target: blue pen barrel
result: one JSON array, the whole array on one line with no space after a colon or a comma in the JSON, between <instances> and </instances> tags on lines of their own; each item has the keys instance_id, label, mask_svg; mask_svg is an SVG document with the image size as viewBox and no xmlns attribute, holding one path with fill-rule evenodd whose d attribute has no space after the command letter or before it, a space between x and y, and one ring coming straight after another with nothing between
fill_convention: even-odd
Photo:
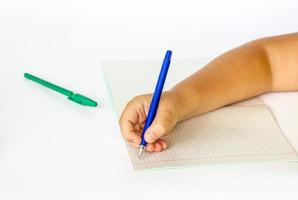
<instances>
[{"instance_id":1,"label":"blue pen barrel","mask_svg":"<svg viewBox=\"0 0 298 200\"><path fill-rule=\"evenodd\" d=\"M163 61L161 69L157 82L152 99L149 110L148 115L146 119L144 128L142 134L142 140L140 145L146 146L147 143L146 142L144 138L145 134L145 133L148 128L152 123L156 115L160 98L163 90L164 85L168 71L170 65L172 53L170 50L168 50Z\"/></svg>"}]
</instances>

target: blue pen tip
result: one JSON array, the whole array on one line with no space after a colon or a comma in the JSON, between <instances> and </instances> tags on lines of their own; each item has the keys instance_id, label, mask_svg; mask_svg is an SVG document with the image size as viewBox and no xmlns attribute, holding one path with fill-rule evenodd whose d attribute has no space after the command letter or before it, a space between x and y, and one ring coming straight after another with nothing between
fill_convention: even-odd
<instances>
[{"instance_id":1,"label":"blue pen tip","mask_svg":"<svg viewBox=\"0 0 298 200\"><path fill-rule=\"evenodd\" d=\"M172 51L171 50L167 50L166 52L165 59L166 59L170 60L172 55Z\"/></svg>"}]
</instances>

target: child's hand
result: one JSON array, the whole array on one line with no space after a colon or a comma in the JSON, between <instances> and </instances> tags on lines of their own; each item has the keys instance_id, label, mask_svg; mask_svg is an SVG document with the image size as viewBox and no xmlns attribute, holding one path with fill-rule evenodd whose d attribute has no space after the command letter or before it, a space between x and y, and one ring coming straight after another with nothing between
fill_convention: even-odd
<instances>
[{"instance_id":1,"label":"child's hand","mask_svg":"<svg viewBox=\"0 0 298 200\"><path fill-rule=\"evenodd\" d=\"M156 116L150 127L147 130L145 134L145 139L148 144L146 146L146 150L150 152L159 152L164 150L168 147L167 142L160 138L165 135L170 134L172 129L178 121L178 114L177 103L175 103L175 99L171 93L172 92L164 92L161 97L158 108ZM127 140L133 147L138 147L141 141L141 135L144 125L149 109L151 101L152 95L142 95L133 98L126 106L121 116L119 121L122 134L125 140Z\"/></svg>"}]
</instances>

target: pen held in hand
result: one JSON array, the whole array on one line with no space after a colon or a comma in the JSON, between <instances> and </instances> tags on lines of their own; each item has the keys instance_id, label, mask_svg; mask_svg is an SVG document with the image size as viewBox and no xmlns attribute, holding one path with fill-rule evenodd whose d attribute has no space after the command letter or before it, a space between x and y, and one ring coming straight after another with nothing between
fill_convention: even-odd
<instances>
[{"instance_id":1,"label":"pen held in hand","mask_svg":"<svg viewBox=\"0 0 298 200\"><path fill-rule=\"evenodd\" d=\"M147 143L144 138L145 134L146 131L151 124L155 117L158 107L159 102L162 92L166 78L168 70L170 65L172 53L170 50L168 50L165 55L162 65L161 69L157 82L155 89L150 106L147 118L146 119L144 128L142 132L142 138L141 142L139 146L139 151L138 156L141 158L143 152L145 148Z\"/></svg>"}]
</instances>

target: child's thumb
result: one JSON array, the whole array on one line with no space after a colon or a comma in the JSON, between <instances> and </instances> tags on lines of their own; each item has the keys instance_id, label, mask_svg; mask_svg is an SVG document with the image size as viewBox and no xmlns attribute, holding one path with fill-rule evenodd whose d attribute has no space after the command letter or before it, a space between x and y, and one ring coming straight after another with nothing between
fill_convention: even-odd
<instances>
[{"instance_id":1,"label":"child's thumb","mask_svg":"<svg viewBox=\"0 0 298 200\"><path fill-rule=\"evenodd\" d=\"M172 130L176 123L175 119L173 117L170 113L157 113L157 114L151 125L148 128L145 133L145 139L147 143L152 143L163 136L169 134Z\"/></svg>"}]
</instances>

